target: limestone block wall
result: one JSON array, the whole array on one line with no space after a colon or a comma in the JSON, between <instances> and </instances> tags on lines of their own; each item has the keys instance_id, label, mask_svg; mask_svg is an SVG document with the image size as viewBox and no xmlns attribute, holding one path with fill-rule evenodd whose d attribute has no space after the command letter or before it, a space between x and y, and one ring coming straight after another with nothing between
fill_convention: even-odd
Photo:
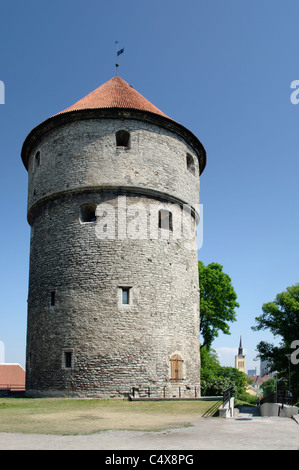
<instances>
[{"instance_id":1,"label":"limestone block wall","mask_svg":"<svg viewBox=\"0 0 299 470\"><path fill-rule=\"evenodd\" d=\"M81 193L48 202L35 218L32 228L30 259L30 277L28 309L27 366L27 392L32 395L118 396L128 392L133 387L157 386L162 394L163 386L171 386L171 357L178 353L183 361L182 393L188 393L186 387L196 385L199 391L200 358L199 353L199 302L196 239L174 238L174 232L158 228L155 234L151 227L153 219L158 226L157 212L160 208L172 210L174 225L182 221L182 209L178 206L147 197L134 196L105 191L101 193ZM88 202L98 206L97 213L104 214L105 223L100 215L95 222L80 223L80 207ZM135 210L138 205L146 210L146 232L141 233L142 239L134 238L139 232ZM127 232L132 238L125 236L123 231L118 234L119 218L125 214L118 210L126 208L126 214L133 214L127 216ZM111 239L103 239L102 227L106 224L115 226L115 236ZM122 287L130 289L130 304L122 304ZM72 362L71 368L65 368L64 355L66 351L72 352ZM55 305L50 304L55 291ZM100 210L104 204L105 211Z\"/></svg>"},{"instance_id":2,"label":"limestone block wall","mask_svg":"<svg viewBox=\"0 0 299 470\"><path fill-rule=\"evenodd\" d=\"M199 204L199 168L198 159L194 150L189 144L175 134L165 129L146 122L130 119L90 119L67 123L46 133L32 149L28 167L29 180L28 193L28 209L47 197L66 191L74 191L91 188L97 189L115 187L135 188L139 190L161 192L183 201L187 204L194 205ZM129 148L125 149L116 146L116 132L123 129L130 133L130 139ZM190 170L187 165L187 154L192 161Z\"/></svg>"},{"instance_id":3,"label":"limestone block wall","mask_svg":"<svg viewBox=\"0 0 299 470\"><path fill-rule=\"evenodd\" d=\"M26 364L26 391L29 396L83 396L113 397L127 395L133 387L154 387L157 394L170 393L188 396L200 388L199 319L199 291L195 226L198 221L199 189L199 172L198 155L189 140L166 128L153 123L123 116L117 119L97 117L60 123L30 140L28 200L28 220L31 226L31 236ZM129 132L129 142L125 146L117 145L116 134L120 129ZM193 210L186 212L185 204ZM165 213L169 220L165 227Z\"/></svg>"}]
</instances>

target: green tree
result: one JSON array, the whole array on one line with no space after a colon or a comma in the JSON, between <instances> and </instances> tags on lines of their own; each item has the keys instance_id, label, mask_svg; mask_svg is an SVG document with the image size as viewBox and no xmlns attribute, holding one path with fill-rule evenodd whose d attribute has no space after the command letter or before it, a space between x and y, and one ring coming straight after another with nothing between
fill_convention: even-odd
<instances>
[{"instance_id":1,"label":"green tree","mask_svg":"<svg viewBox=\"0 0 299 470\"><path fill-rule=\"evenodd\" d=\"M260 389L263 393L263 395L264 397L272 394L275 392L275 378L271 378L263 383Z\"/></svg>"},{"instance_id":2,"label":"green tree","mask_svg":"<svg viewBox=\"0 0 299 470\"><path fill-rule=\"evenodd\" d=\"M209 382L211 380L216 376L219 369L221 367L219 361L216 351L212 349L206 349L206 347L202 347L200 351L201 359L201 381Z\"/></svg>"},{"instance_id":3,"label":"green tree","mask_svg":"<svg viewBox=\"0 0 299 470\"><path fill-rule=\"evenodd\" d=\"M224 390L232 386L234 396L248 402L252 399L246 391L247 384L249 383L249 379L246 374L232 367L224 367L220 365L217 354L214 350L203 347L201 350L201 392L203 396L219 396L223 395ZM255 404L255 399L252 400Z\"/></svg>"},{"instance_id":4,"label":"green tree","mask_svg":"<svg viewBox=\"0 0 299 470\"><path fill-rule=\"evenodd\" d=\"M280 340L279 346L262 341L256 346L261 359L269 361L270 370L276 370L281 372L287 379L290 371L291 377L291 383L293 390L293 394L298 401L299 397L299 364L290 364L290 355L295 351L291 348L293 340L299 340L299 283L287 288L285 292L278 293L274 301L263 304L262 309L262 314L255 318L256 326L251 327L254 331L269 329L274 336Z\"/></svg>"},{"instance_id":5,"label":"green tree","mask_svg":"<svg viewBox=\"0 0 299 470\"><path fill-rule=\"evenodd\" d=\"M230 382L235 384L235 386L237 394L239 394L244 393L248 384L250 380L246 374L233 367L221 367L221 368L218 372L221 376L229 380Z\"/></svg>"},{"instance_id":6,"label":"green tree","mask_svg":"<svg viewBox=\"0 0 299 470\"><path fill-rule=\"evenodd\" d=\"M236 316L235 309L239 307L236 293L231 283L231 279L227 274L223 272L223 267L216 263L210 263L207 267L202 262L198 261L200 292L200 331L204 340L200 347L210 348L214 339L218 336L219 330L226 334L230 334L228 322L232 322L236 321Z\"/></svg>"}]
</instances>

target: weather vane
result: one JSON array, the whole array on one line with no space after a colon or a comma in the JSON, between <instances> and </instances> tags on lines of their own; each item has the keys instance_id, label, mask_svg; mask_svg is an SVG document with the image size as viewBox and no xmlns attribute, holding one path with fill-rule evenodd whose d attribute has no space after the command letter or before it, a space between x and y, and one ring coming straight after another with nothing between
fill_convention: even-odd
<instances>
[{"instance_id":1,"label":"weather vane","mask_svg":"<svg viewBox=\"0 0 299 470\"><path fill-rule=\"evenodd\" d=\"M119 41L115 41L116 47L116 59L117 61L118 56L119 56L124 53L124 48L119 49ZM116 62L115 67L116 65L116 77L118 74L118 70L119 64Z\"/></svg>"}]
</instances>

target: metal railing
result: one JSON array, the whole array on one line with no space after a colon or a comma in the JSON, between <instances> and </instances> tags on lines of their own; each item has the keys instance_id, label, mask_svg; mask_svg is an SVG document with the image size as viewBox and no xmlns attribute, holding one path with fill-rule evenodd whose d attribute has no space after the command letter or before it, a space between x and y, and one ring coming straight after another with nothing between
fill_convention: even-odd
<instances>
[{"instance_id":1,"label":"metal railing","mask_svg":"<svg viewBox=\"0 0 299 470\"><path fill-rule=\"evenodd\" d=\"M233 388L232 386L230 387L225 390L224 389L223 396L223 407L227 404L232 397L233 395Z\"/></svg>"},{"instance_id":2,"label":"metal railing","mask_svg":"<svg viewBox=\"0 0 299 470\"><path fill-rule=\"evenodd\" d=\"M292 395L290 391L286 390L281 390L274 393L268 395L262 398L260 402L261 405L265 403L279 403L283 404L292 405L293 401Z\"/></svg>"},{"instance_id":3,"label":"metal railing","mask_svg":"<svg viewBox=\"0 0 299 470\"><path fill-rule=\"evenodd\" d=\"M195 386L193 387L187 387L182 385L175 388L173 387L169 388L168 386L158 387L132 387L132 388L129 394L134 398L138 397L141 398L195 398L199 397L200 393L200 388Z\"/></svg>"}]
</instances>

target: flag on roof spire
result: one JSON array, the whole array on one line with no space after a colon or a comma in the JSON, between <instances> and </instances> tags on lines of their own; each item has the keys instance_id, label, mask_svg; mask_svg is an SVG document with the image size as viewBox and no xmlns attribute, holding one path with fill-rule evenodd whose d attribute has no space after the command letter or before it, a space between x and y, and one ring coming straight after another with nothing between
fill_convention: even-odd
<instances>
[{"instance_id":1,"label":"flag on roof spire","mask_svg":"<svg viewBox=\"0 0 299 470\"><path fill-rule=\"evenodd\" d=\"M124 53L124 48L120 49L118 47L119 42L117 41L115 41L115 43L117 47L117 57ZM119 66L119 64L117 63L115 64L116 68L116 76L117 74L117 70Z\"/></svg>"},{"instance_id":2,"label":"flag on roof spire","mask_svg":"<svg viewBox=\"0 0 299 470\"><path fill-rule=\"evenodd\" d=\"M124 53L124 48L118 49L118 47L119 41L115 41L115 43L117 47L117 56L122 55L120 54Z\"/></svg>"}]
</instances>

